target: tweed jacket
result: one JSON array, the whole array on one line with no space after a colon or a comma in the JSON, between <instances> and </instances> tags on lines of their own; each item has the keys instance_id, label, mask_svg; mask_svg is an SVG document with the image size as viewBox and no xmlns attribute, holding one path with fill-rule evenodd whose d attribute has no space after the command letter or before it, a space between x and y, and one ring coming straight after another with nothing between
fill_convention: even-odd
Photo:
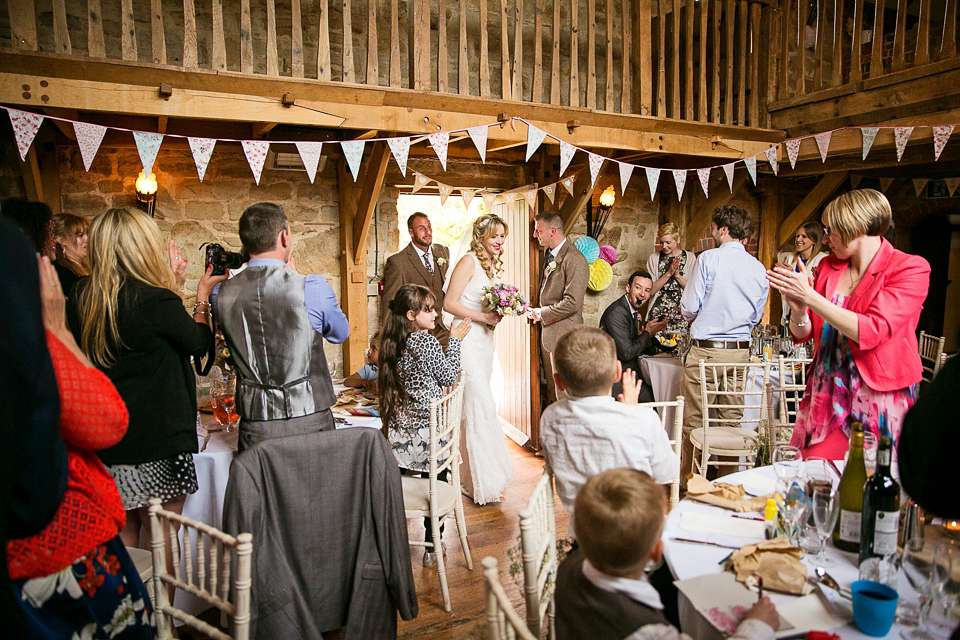
<instances>
[{"instance_id":1,"label":"tweed jacket","mask_svg":"<svg viewBox=\"0 0 960 640\"><path fill-rule=\"evenodd\" d=\"M223 521L225 530L233 535L243 532L253 533L251 609L251 639L319 640L321 633L345 627L345 640L377 640L397 637L397 610L405 620L413 619L419 613L410 557L400 475L388 442L377 429L358 427L264 440L238 455L233 461L225 497Z\"/></svg>"},{"instance_id":2,"label":"tweed jacket","mask_svg":"<svg viewBox=\"0 0 960 640\"><path fill-rule=\"evenodd\" d=\"M541 344L544 350L552 352L561 336L576 326L583 324L582 310L584 298L589 278L589 268L584 257L568 238L556 256L556 268L542 276L539 291L539 303L542 323L541 334Z\"/></svg>"},{"instance_id":3,"label":"tweed jacket","mask_svg":"<svg viewBox=\"0 0 960 640\"><path fill-rule=\"evenodd\" d=\"M389 302L393 299L400 287L406 284L416 284L426 286L433 291L436 301L435 307L439 312L443 307L444 296L443 285L449 261L449 250L446 246L434 243L431 247L431 252L434 258L434 272L432 276L424 265L413 244L411 242L401 251L387 258L384 268L384 287L381 305L381 319L386 317ZM431 332L445 347L449 336L449 329L443 325L441 314L438 313L435 330ZM443 260L443 264L438 263L439 258Z\"/></svg>"}]
</instances>

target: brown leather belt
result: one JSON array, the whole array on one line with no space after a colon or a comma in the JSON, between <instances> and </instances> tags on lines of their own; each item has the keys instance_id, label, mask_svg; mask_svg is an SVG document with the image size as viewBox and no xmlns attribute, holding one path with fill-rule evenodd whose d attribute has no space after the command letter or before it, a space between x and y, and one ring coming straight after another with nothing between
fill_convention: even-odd
<instances>
[{"instance_id":1,"label":"brown leather belt","mask_svg":"<svg viewBox=\"0 0 960 640\"><path fill-rule=\"evenodd\" d=\"M703 340L695 339L692 341L694 346L705 348L722 349L747 349L751 346L749 341L735 341L713 340Z\"/></svg>"}]
</instances>

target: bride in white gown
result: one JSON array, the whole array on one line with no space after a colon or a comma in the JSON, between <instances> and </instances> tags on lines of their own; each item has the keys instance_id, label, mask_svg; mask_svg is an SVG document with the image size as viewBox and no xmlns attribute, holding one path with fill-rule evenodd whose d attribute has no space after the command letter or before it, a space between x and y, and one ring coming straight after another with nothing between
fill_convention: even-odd
<instances>
[{"instance_id":1,"label":"bride in white gown","mask_svg":"<svg viewBox=\"0 0 960 640\"><path fill-rule=\"evenodd\" d=\"M496 326L502 318L496 312L484 310L482 299L484 287L491 286L502 271L501 253L508 230L505 221L494 214L487 214L477 219L461 240L460 249L453 256L462 255L456 263L452 261L445 283L444 311L458 319L469 317L474 322L461 347L461 375L464 382L463 412L460 449L462 458L461 477L464 492L478 504L502 500L503 491L513 480L514 468L505 443L505 436L497 415L491 385L495 355L494 333L487 325Z\"/></svg>"}]
</instances>

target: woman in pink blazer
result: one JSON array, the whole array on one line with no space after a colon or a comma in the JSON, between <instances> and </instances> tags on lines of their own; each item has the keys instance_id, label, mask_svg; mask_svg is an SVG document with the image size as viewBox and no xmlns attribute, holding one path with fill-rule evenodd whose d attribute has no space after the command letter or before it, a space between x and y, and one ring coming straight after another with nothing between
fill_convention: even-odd
<instances>
[{"instance_id":1,"label":"woman in pink blazer","mask_svg":"<svg viewBox=\"0 0 960 640\"><path fill-rule=\"evenodd\" d=\"M929 287L930 266L923 258L897 251L882 236L891 224L891 208L885 196L876 190L864 189L848 192L827 205L822 218L832 255L822 260L812 287L804 268L798 272L779 266L768 272L769 283L783 294L791 309L790 332L796 342L814 339L816 344L807 387L799 407L791 444L801 448L804 455L841 460L847 449L851 422L858 421L875 434L898 438L904 415L914 403L922 372L916 336L917 321Z\"/></svg>"}]
</instances>

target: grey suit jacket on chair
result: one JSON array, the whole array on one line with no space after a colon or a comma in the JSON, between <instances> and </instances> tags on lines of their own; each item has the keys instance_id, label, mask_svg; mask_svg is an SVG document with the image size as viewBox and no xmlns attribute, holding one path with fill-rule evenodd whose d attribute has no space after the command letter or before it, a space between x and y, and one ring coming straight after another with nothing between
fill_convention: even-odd
<instances>
[{"instance_id":1,"label":"grey suit jacket on chair","mask_svg":"<svg viewBox=\"0 0 960 640\"><path fill-rule=\"evenodd\" d=\"M232 463L224 508L224 528L228 533L252 532L254 541L251 599L251 639L320 640L321 633L346 626L345 640L396 638L398 609L404 620L416 618L418 607L410 557L399 469L386 440L378 430L359 427L265 440L240 454Z\"/></svg>"},{"instance_id":2,"label":"grey suit jacket on chair","mask_svg":"<svg viewBox=\"0 0 960 640\"><path fill-rule=\"evenodd\" d=\"M539 304L542 318L541 341L543 349L552 352L561 336L576 326L583 324L582 310L584 298L589 278L589 268L583 255L576 249L568 238L558 253L554 270L542 278L540 286Z\"/></svg>"},{"instance_id":3,"label":"grey suit jacket on chair","mask_svg":"<svg viewBox=\"0 0 960 640\"><path fill-rule=\"evenodd\" d=\"M434 257L434 275L429 273L412 243L410 243L401 251L387 258L384 268L384 289L381 304L381 320L386 317L387 305L393 298L400 287L406 284L416 284L426 286L432 290L436 299L436 310L442 310L444 298L444 277L449 263L449 248L439 244L432 244L431 252ZM442 324L441 314L438 313L435 330L430 332L445 346L449 337L449 329ZM439 265L436 259L442 259L445 264Z\"/></svg>"}]
</instances>

